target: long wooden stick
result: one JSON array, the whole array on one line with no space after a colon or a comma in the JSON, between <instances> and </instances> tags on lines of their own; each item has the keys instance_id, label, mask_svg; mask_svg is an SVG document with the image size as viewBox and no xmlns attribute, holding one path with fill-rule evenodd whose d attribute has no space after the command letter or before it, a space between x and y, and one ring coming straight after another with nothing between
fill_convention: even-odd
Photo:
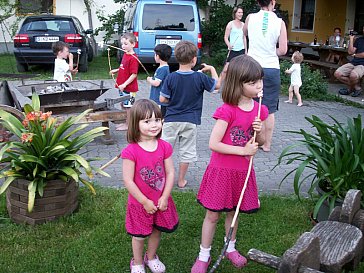
<instances>
[{"instance_id":1,"label":"long wooden stick","mask_svg":"<svg viewBox=\"0 0 364 273\"><path fill-rule=\"evenodd\" d=\"M142 67L146 73L148 77L149 75L150 77L150 75L146 68L145 67L138 58L138 57L134 55L130 55L134 58L135 58ZM121 48L111 45L106 44L102 44L112 48L122 51L125 53L127 52Z\"/></svg>"},{"instance_id":2,"label":"long wooden stick","mask_svg":"<svg viewBox=\"0 0 364 273\"><path fill-rule=\"evenodd\" d=\"M225 255L227 248L232 236L233 231L239 212L241 204L242 203L245 192L251 172L252 168L253 160L254 156L252 155L249 162L248 170L244 184L243 188L241 192L237 206L235 212L226 240L220 255L219 256L217 260L213 266L210 270L209 273L214 273L217 268L221 262ZM261 107L262 101L262 97L259 97L258 118L260 118ZM256 131L254 131L253 138L253 142L255 142L256 136Z\"/></svg>"},{"instance_id":3,"label":"long wooden stick","mask_svg":"<svg viewBox=\"0 0 364 273\"><path fill-rule=\"evenodd\" d=\"M117 155L119 156L116 156L108 162L101 167L100 169L103 170L104 169L113 163L118 159L119 159L121 155Z\"/></svg>"}]
</instances>

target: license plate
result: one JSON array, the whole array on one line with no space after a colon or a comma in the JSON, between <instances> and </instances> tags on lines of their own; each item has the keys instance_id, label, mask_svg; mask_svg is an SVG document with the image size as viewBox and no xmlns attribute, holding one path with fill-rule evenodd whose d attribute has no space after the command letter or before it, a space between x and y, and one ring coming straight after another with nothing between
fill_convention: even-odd
<instances>
[{"instance_id":1,"label":"license plate","mask_svg":"<svg viewBox=\"0 0 364 273\"><path fill-rule=\"evenodd\" d=\"M175 47L176 45L180 40L164 39L157 39L156 42L156 44L166 44L172 47Z\"/></svg>"},{"instance_id":2,"label":"license plate","mask_svg":"<svg viewBox=\"0 0 364 273\"><path fill-rule=\"evenodd\" d=\"M53 37L49 36L45 37L41 36L42 37L35 37L35 41L38 42L55 42L59 41L59 37Z\"/></svg>"}]
</instances>

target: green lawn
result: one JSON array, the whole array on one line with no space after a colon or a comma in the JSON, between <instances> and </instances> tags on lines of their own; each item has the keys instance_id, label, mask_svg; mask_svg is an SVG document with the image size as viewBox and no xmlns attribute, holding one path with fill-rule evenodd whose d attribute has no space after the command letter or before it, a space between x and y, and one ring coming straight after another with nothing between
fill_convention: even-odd
<instances>
[{"instance_id":1,"label":"green lawn","mask_svg":"<svg viewBox=\"0 0 364 273\"><path fill-rule=\"evenodd\" d=\"M49 223L33 227L13 224L8 218L5 205L5 196L0 196L0 237L1 255L0 264L1 272L36 272L40 273L47 272L67 273L72 272L129 272L129 262L132 255L131 246L131 238L126 234L124 226L125 205L127 197L127 191L97 187L97 196L91 196L86 188L81 190L79 210L71 216ZM262 208L258 213L249 215L240 215L237 246L244 254L251 248L256 248L279 256L296 241L300 234L311 229L311 224L308 216L311 205L310 200L300 203L294 197L261 196L261 202ZM173 192L180 218L180 225L176 232L163 235L158 254L166 265L168 273L184 273L189 272L199 250L201 226L204 215L204 209L195 202L195 192ZM213 246L212 257L214 262L222 249L223 235L223 221L220 221ZM250 261L244 272L253 273L273 272L275 271ZM221 264L217 272L234 273L243 271L234 269L225 259Z\"/></svg>"},{"instance_id":2,"label":"green lawn","mask_svg":"<svg viewBox=\"0 0 364 273\"><path fill-rule=\"evenodd\" d=\"M10 54L0 54L0 73L13 74L17 74L36 75L38 76L31 78L34 80L49 80L53 78L53 67L50 65L42 65L30 66L29 72L21 73L17 72L15 59L14 55ZM101 54L94 58L92 62L89 63L89 68L87 72L83 73L78 73L73 77L76 78L78 77L82 80L103 79L107 79L111 78L109 75L109 65L107 56L102 56ZM118 64L116 58L117 57L111 57L110 60L112 68L117 68ZM141 68L138 74L138 79L146 79L146 74ZM2 77L0 74L0 80L15 80L11 78ZM149 73L152 74L153 72L152 68L147 68Z\"/></svg>"}]
</instances>

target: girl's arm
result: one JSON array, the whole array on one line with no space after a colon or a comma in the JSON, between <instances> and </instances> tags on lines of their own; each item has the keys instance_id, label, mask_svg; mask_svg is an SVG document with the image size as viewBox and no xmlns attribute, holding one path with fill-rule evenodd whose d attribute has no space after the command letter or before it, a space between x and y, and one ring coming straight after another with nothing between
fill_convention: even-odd
<instances>
[{"instance_id":1,"label":"girl's arm","mask_svg":"<svg viewBox=\"0 0 364 273\"><path fill-rule=\"evenodd\" d=\"M229 124L225 121L220 119L218 119L213 129L210 137L209 146L211 150L224 154L240 155L242 156L253 155L257 152L258 148L258 143L254 143L250 140L246 143L245 147L229 145L222 142L223 137Z\"/></svg>"},{"instance_id":2,"label":"girl's arm","mask_svg":"<svg viewBox=\"0 0 364 273\"><path fill-rule=\"evenodd\" d=\"M228 48L228 50L231 50L232 49L232 45L230 43L229 38L231 31L231 22L229 22L226 27L224 37L224 41Z\"/></svg>"},{"instance_id":3,"label":"girl's arm","mask_svg":"<svg viewBox=\"0 0 364 273\"><path fill-rule=\"evenodd\" d=\"M156 212L157 208L154 204L152 200L148 199L139 189L135 183L134 178L135 162L132 161L127 159L123 159L122 167L123 171L123 178L125 186L130 194L141 204L142 204L144 208L147 212L152 214Z\"/></svg>"},{"instance_id":4,"label":"girl's arm","mask_svg":"<svg viewBox=\"0 0 364 273\"><path fill-rule=\"evenodd\" d=\"M172 157L171 155L170 157L164 160L165 171L166 177L166 182L164 190L162 194L162 195L158 201L158 206L159 210L163 211L167 209L168 203L168 199L171 193L173 187L174 181L174 167Z\"/></svg>"},{"instance_id":5,"label":"girl's arm","mask_svg":"<svg viewBox=\"0 0 364 273\"><path fill-rule=\"evenodd\" d=\"M259 145L263 145L265 142L265 121L262 122L259 118L256 118L252 125L254 130L256 131L256 141Z\"/></svg>"}]
</instances>

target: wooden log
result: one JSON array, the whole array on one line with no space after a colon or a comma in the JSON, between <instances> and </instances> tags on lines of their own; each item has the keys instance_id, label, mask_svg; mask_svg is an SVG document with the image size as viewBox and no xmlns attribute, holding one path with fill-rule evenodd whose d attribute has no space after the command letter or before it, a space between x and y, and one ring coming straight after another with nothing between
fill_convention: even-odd
<instances>
[{"instance_id":1,"label":"wooden log","mask_svg":"<svg viewBox=\"0 0 364 273\"><path fill-rule=\"evenodd\" d=\"M344 200L340 216L340 222L351 224L355 214L360 210L361 203L360 205L362 195L360 190L356 190L350 189L347 193Z\"/></svg>"},{"instance_id":2,"label":"wooden log","mask_svg":"<svg viewBox=\"0 0 364 273\"><path fill-rule=\"evenodd\" d=\"M352 225L334 221L324 221L319 223L310 231L320 238L320 261L321 265L320 270L325 272L338 273L342 271L343 267L359 256L361 252L363 241L363 234L358 228Z\"/></svg>"},{"instance_id":3,"label":"wooden log","mask_svg":"<svg viewBox=\"0 0 364 273\"><path fill-rule=\"evenodd\" d=\"M320 242L318 237L312 233L308 232L304 232L297 241L294 246L289 249L283 254L282 261L278 269L277 273L284 273L288 272L293 273L298 272L299 267L303 266L317 270L320 269Z\"/></svg>"},{"instance_id":4,"label":"wooden log","mask_svg":"<svg viewBox=\"0 0 364 273\"><path fill-rule=\"evenodd\" d=\"M250 249L247 254L248 258L251 260L263 265L276 269L278 269L280 263L282 259L281 258L262 251L255 249ZM303 266L299 267L299 268L297 272L300 273L323 273L323 272ZM285 272L288 273L290 272Z\"/></svg>"}]
</instances>

